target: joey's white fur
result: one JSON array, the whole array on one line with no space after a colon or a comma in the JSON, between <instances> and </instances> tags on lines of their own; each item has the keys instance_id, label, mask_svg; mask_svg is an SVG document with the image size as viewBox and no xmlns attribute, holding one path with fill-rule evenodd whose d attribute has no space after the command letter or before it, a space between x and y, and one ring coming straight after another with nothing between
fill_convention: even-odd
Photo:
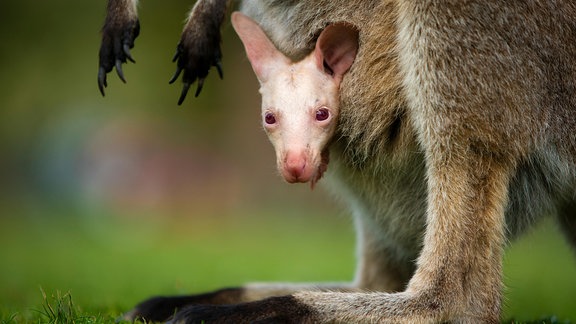
<instances>
[{"instance_id":1,"label":"joey's white fur","mask_svg":"<svg viewBox=\"0 0 576 324\"><path fill-rule=\"evenodd\" d=\"M335 132L339 114L339 87L343 76L353 63L358 48L358 35L356 29L350 25L340 24L329 25L320 35L314 50L302 60L294 62L277 50L259 26L253 20L236 11L232 16L232 24L243 42L249 59L261 85L260 92L262 96L262 119L264 128L275 148L279 172L287 182L310 182L312 186L321 178L328 165L328 145Z\"/></svg>"}]
</instances>

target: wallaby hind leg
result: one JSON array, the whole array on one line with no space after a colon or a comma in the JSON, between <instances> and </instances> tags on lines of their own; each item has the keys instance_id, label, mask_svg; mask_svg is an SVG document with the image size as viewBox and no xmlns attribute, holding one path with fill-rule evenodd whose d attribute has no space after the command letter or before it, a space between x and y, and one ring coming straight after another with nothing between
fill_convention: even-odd
<instances>
[{"instance_id":1,"label":"wallaby hind leg","mask_svg":"<svg viewBox=\"0 0 576 324\"><path fill-rule=\"evenodd\" d=\"M325 291L356 292L360 291L353 284L347 283L266 283L253 283L238 287L226 288L206 293L193 295L171 296L158 296L150 298L141 302L133 309L123 315L123 319L131 321L139 319L149 321L165 321L169 319L177 312L190 306L207 305L222 305L244 303L258 300L270 297L288 295L298 292L305 291Z\"/></svg>"}]
</instances>

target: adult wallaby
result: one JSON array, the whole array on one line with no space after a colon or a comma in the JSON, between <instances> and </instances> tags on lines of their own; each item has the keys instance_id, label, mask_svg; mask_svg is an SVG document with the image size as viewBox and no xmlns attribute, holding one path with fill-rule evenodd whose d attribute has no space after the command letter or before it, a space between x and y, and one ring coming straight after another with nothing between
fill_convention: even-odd
<instances>
[{"instance_id":1,"label":"adult wallaby","mask_svg":"<svg viewBox=\"0 0 576 324\"><path fill-rule=\"evenodd\" d=\"M341 80L339 122L331 149L330 176L334 190L350 203L359 238L359 263L354 283L345 285L250 285L193 296L153 298L137 306L127 317L166 319L178 309L173 321L190 323L211 322L388 322L393 323L464 322L498 322L501 308L503 247L546 214L555 216L573 247L576 241L576 4L569 0L549 1L460 1L407 0L355 1L333 0L303 1L244 1L242 11L257 21L279 50L294 60L311 52L320 32L333 22L348 22L359 30L359 48L354 64ZM196 48L192 39L215 46L201 53L180 49L179 54L185 85L195 81L189 76L205 76L221 55L215 40L226 6L226 0L199 0L193 9L179 48ZM110 21L120 21L125 15L109 11ZM210 62L200 66L182 62Z\"/></svg>"}]
</instances>

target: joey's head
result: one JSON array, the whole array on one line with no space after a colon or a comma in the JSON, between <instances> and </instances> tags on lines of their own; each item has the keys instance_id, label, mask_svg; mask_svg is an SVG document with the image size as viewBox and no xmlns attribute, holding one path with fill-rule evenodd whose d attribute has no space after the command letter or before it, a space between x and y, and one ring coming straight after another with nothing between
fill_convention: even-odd
<instances>
[{"instance_id":1,"label":"joey's head","mask_svg":"<svg viewBox=\"0 0 576 324\"><path fill-rule=\"evenodd\" d=\"M232 16L232 23L244 45L249 59L261 86L260 91L262 95L262 120L264 128L275 149L278 169L288 183L310 182L313 187L327 169L328 161L328 147L336 130L339 113L339 87L342 79L353 63L358 49L358 31L350 24L338 23L327 26L320 34L313 52L300 61L294 62L277 50L257 23L241 13L235 12Z\"/></svg>"}]
</instances>

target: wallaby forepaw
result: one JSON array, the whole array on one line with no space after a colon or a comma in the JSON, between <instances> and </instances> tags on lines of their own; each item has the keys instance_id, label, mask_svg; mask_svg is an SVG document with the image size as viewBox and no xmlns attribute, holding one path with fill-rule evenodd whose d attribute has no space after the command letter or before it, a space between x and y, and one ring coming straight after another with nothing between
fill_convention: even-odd
<instances>
[{"instance_id":1,"label":"wallaby forepaw","mask_svg":"<svg viewBox=\"0 0 576 324\"><path fill-rule=\"evenodd\" d=\"M122 24L115 24L105 25L102 31L102 41L99 54L98 86L102 95L105 96L104 88L107 87L107 74L115 68L120 79L124 82L126 82L122 69L122 65L128 61L135 62L130 51L134 46L134 42L139 34L140 28L138 19L134 19Z\"/></svg>"},{"instance_id":2,"label":"wallaby forepaw","mask_svg":"<svg viewBox=\"0 0 576 324\"><path fill-rule=\"evenodd\" d=\"M223 75L221 63L220 34L218 29L214 30L209 29L206 34L199 34L196 32L185 31L177 47L176 53L172 61L177 63L176 71L168 83L174 83L182 73L183 88L177 104L181 105L185 98L191 85L195 82L198 82L195 96L198 96L202 89L204 81L208 74L211 67L215 66L221 79Z\"/></svg>"}]
</instances>

